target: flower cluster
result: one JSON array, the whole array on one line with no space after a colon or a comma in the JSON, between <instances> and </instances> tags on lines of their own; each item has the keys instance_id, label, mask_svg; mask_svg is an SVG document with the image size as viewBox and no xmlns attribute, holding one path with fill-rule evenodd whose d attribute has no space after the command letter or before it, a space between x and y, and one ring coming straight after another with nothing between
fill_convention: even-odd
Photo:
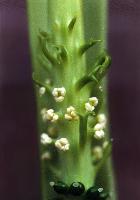
<instances>
[{"instance_id":1,"label":"flower cluster","mask_svg":"<svg viewBox=\"0 0 140 200\"><path fill-rule=\"evenodd\" d=\"M94 136L96 139L100 139L104 138L105 134L104 129L106 125L106 116L102 113L103 114L99 114L97 117L97 121L98 121L96 125L95 124L94 129L95 133Z\"/></svg>"},{"instance_id":2,"label":"flower cluster","mask_svg":"<svg viewBox=\"0 0 140 200\"><path fill-rule=\"evenodd\" d=\"M53 140L52 139L52 138L47 135L49 134L43 133L41 135L41 144L46 145L47 144L51 144Z\"/></svg>"},{"instance_id":3,"label":"flower cluster","mask_svg":"<svg viewBox=\"0 0 140 200\"><path fill-rule=\"evenodd\" d=\"M66 89L63 87L59 88L54 88L52 92L52 96L53 95L56 102L62 102L64 99L66 93Z\"/></svg>"},{"instance_id":4,"label":"flower cluster","mask_svg":"<svg viewBox=\"0 0 140 200\"><path fill-rule=\"evenodd\" d=\"M60 150L65 151L69 150L70 145L68 139L66 138L61 138L57 140L56 140L55 144L56 145L54 146Z\"/></svg>"},{"instance_id":5,"label":"flower cluster","mask_svg":"<svg viewBox=\"0 0 140 200\"><path fill-rule=\"evenodd\" d=\"M65 115L65 119L70 120L70 121L73 120L77 120L78 118L78 116L74 107L72 106L71 106L67 108L67 113Z\"/></svg>"},{"instance_id":6,"label":"flower cluster","mask_svg":"<svg viewBox=\"0 0 140 200\"><path fill-rule=\"evenodd\" d=\"M44 108L41 110L41 112L42 118L45 123L47 120L52 122L56 122L59 118L59 116L55 113L53 109L46 110L48 109Z\"/></svg>"},{"instance_id":7,"label":"flower cluster","mask_svg":"<svg viewBox=\"0 0 140 200\"><path fill-rule=\"evenodd\" d=\"M90 112L94 111L94 110L98 103L98 101L97 97L93 97L89 98L89 101L85 103L85 107L86 111Z\"/></svg>"}]
</instances>

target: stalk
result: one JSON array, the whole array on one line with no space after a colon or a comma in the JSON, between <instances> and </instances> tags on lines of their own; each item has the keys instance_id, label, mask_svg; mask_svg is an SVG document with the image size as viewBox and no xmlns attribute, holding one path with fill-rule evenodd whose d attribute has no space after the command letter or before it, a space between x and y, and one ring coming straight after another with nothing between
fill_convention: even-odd
<instances>
[{"instance_id":1,"label":"stalk","mask_svg":"<svg viewBox=\"0 0 140 200\"><path fill-rule=\"evenodd\" d=\"M106 97L104 77L110 65L111 59L107 52L104 51L105 41L101 44L101 40L105 39L106 29L102 29L100 26L103 22L106 24L106 1L100 1L100 4L94 1L71 0L40 0L36 1L32 0L27 1L28 8L30 36L33 70L33 79L35 84L38 109L39 138L40 148L41 168L42 200L57 199L92 199L96 197L98 199L108 199L111 195L111 199L115 199L114 195L112 177L111 171L109 173L111 177L106 175L107 170L110 169L109 158L111 151L112 142L107 133L106 119L105 115L106 105L105 101ZM96 26L95 38L84 40L89 34L85 34L87 27L86 16L87 18L87 7L95 3L94 10L99 11L97 18L93 19L93 25ZM87 55L87 51L93 47L95 56ZM93 185L95 192L91 191Z\"/></svg>"}]
</instances>

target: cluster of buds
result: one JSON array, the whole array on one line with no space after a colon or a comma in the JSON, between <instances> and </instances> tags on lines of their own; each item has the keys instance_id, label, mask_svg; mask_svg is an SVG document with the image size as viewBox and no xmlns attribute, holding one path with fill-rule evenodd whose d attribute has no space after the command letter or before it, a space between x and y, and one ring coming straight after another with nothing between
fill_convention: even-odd
<instances>
[{"instance_id":1,"label":"cluster of buds","mask_svg":"<svg viewBox=\"0 0 140 200\"><path fill-rule=\"evenodd\" d=\"M54 88L52 92L52 96L53 95L56 102L62 102L64 99L66 93L66 89L63 87L59 88Z\"/></svg>"},{"instance_id":2,"label":"cluster of buds","mask_svg":"<svg viewBox=\"0 0 140 200\"><path fill-rule=\"evenodd\" d=\"M85 107L86 111L90 112L94 111L94 110L98 103L98 101L97 97L93 97L89 98L89 101L85 103Z\"/></svg>"},{"instance_id":3,"label":"cluster of buds","mask_svg":"<svg viewBox=\"0 0 140 200\"><path fill-rule=\"evenodd\" d=\"M100 139L104 138L105 134L104 129L106 125L106 116L103 114L99 114L97 117L97 119L98 123L94 126L94 130L95 132L94 136L96 139Z\"/></svg>"},{"instance_id":4,"label":"cluster of buds","mask_svg":"<svg viewBox=\"0 0 140 200\"><path fill-rule=\"evenodd\" d=\"M78 116L74 107L72 106L71 106L67 108L67 113L65 115L65 119L70 120L68 121L74 120L78 120Z\"/></svg>"},{"instance_id":5,"label":"cluster of buds","mask_svg":"<svg viewBox=\"0 0 140 200\"><path fill-rule=\"evenodd\" d=\"M56 139L55 146L55 147L62 151L68 151L70 146L69 142L67 138L61 138L57 140Z\"/></svg>"},{"instance_id":6,"label":"cluster of buds","mask_svg":"<svg viewBox=\"0 0 140 200\"><path fill-rule=\"evenodd\" d=\"M44 122L48 121L55 122L59 119L59 116L55 113L53 109L46 110L48 109L44 108L41 110L41 112L42 118Z\"/></svg>"}]
</instances>

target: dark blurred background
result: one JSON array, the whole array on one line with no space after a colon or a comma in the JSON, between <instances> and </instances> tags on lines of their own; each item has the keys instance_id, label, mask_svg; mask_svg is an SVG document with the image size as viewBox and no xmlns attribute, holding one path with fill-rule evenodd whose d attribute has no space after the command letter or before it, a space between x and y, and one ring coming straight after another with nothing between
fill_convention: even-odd
<instances>
[{"instance_id":1,"label":"dark blurred background","mask_svg":"<svg viewBox=\"0 0 140 200\"><path fill-rule=\"evenodd\" d=\"M39 179L39 170L36 131L37 126L35 116L36 111L35 106L34 93L31 78L31 66L29 48L26 9L25 0L0 0L0 200L40 200ZM119 200L140 200L140 141L140 131L139 127L140 111L140 38L140 0L109 0L109 32L108 36L109 42L109 47L113 60L112 67L109 76L109 107L111 118L111 130L114 143L113 156L119 194Z\"/></svg>"}]
</instances>

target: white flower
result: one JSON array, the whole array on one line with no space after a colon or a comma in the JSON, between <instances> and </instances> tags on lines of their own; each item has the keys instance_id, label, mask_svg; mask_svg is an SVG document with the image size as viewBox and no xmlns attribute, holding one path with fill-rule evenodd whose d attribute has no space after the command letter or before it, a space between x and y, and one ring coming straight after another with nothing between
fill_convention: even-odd
<instances>
[{"instance_id":1,"label":"white flower","mask_svg":"<svg viewBox=\"0 0 140 200\"><path fill-rule=\"evenodd\" d=\"M40 87L39 90L39 95L41 96L45 94L46 90L46 88L44 87Z\"/></svg>"},{"instance_id":2,"label":"white flower","mask_svg":"<svg viewBox=\"0 0 140 200\"><path fill-rule=\"evenodd\" d=\"M104 123L105 125L107 120L105 115L106 114L102 113L97 115L97 119L99 123Z\"/></svg>"},{"instance_id":3,"label":"white flower","mask_svg":"<svg viewBox=\"0 0 140 200\"><path fill-rule=\"evenodd\" d=\"M94 127L94 131L99 131L103 129L104 128L104 124L102 123L97 123Z\"/></svg>"},{"instance_id":4,"label":"white flower","mask_svg":"<svg viewBox=\"0 0 140 200\"><path fill-rule=\"evenodd\" d=\"M51 144L53 140L52 139L52 138L47 135L49 134L43 133L41 135L41 142L43 145L50 144Z\"/></svg>"},{"instance_id":5,"label":"white flower","mask_svg":"<svg viewBox=\"0 0 140 200\"><path fill-rule=\"evenodd\" d=\"M54 88L52 92L52 94L54 97L56 102L62 102L64 99L66 92L65 88L63 87L59 88Z\"/></svg>"},{"instance_id":6,"label":"white flower","mask_svg":"<svg viewBox=\"0 0 140 200\"><path fill-rule=\"evenodd\" d=\"M96 130L94 136L95 138L100 140L100 139L104 138L105 134L103 130L98 130L97 132Z\"/></svg>"},{"instance_id":7,"label":"white flower","mask_svg":"<svg viewBox=\"0 0 140 200\"><path fill-rule=\"evenodd\" d=\"M96 97L92 97L88 99L90 100L89 101L85 103L85 107L86 111L91 112L94 110L98 103L98 99Z\"/></svg>"},{"instance_id":8,"label":"white flower","mask_svg":"<svg viewBox=\"0 0 140 200\"><path fill-rule=\"evenodd\" d=\"M71 106L67 108L67 113L65 115L65 119L70 120L70 121L73 120L77 120L78 118L78 116L74 107L72 106Z\"/></svg>"},{"instance_id":9,"label":"white flower","mask_svg":"<svg viewBox=\"0 0 140 200\"><path fill-rule=\"evenodd\" d=\"M70 147L69 140L68 142L67 138L62 138L57 140L56 139L55 146L60 150L65 151L69 150L69 145Z\"/></svg>"},{"instance_id":10,"label":"white flower","mask_svg":"<svg viewBox=\"0 0 140 200\"><path fill-rule=\"evenodd\" d=\"M41 113L43 121L47 121L48 120L52 122L54 122L58 120L59 118L59 116L55 113L53 109L48 109L50 110L44 109L42 109Z\"/></svg>"},{"instance_id":11,"label":"white flower","mask_svg":"<svg viewBox=\"0 0 140 200\"><path fill-rule=\"evenodd\" d=\"M95 160L99 160L102 159L103 155L103 151L101 147L100 146L96 146L94 147L92 152Z\"/></svg>"}]
</instances>

